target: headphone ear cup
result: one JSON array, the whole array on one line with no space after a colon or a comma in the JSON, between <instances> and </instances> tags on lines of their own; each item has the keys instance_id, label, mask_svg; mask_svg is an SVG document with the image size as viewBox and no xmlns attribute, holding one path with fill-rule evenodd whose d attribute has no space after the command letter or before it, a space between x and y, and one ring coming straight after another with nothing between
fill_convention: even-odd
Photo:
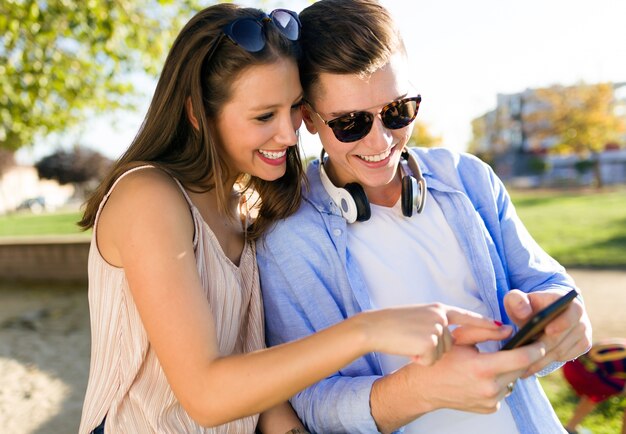
<instances>
[{"instance_id":1,"label":"headphone ear cup","mask_svg":"<svg viewBox=\"0 0 626 434\"><path fill-rule=\"evenodd\" d=\"M414 179L411 175L407 175L402 178L401 206L403 215L410 218L413 214L413 189Z\"/></svg>"},{"instance_id":2,"label":"headphone ear cup","mask_svg":"<svg viewBox=\"0 0 626 434\"><path fill-rule=\"evenodd\" d=\"M405 149L403 156L407 161L414 176L407 175L402 178L402 210L404 215L408 217L412 216L414 213L421 214L424 208L427 196L427 187L425 178L423 176L416 158L412 153Z\"/></svg>"},{"instance_id":3,"label":"headphone ear cup","mask_svg":"<svg viewBox=\"0 0 626 434\"><path fill-rule=\"evenodd\" d=\"M353 199L356 206L357 214L356 220L360 222L366 221L370 219L371 215L371 210L367 196L364 190L360 184L356 183L349 183L344 186L345 190L349 192Z\"/></svg>"},{"instance_id":4,"label":"headphone ear cup","mask_svg":"<svg viewBox=\"0 0 626 434\"><path fill-rule=\"evenodd\" d=\"M422 176L418 181L416 180L417 193L420 195L415 199L416 209L417 214L421 214L424 208L426 200L427 194L427 188L426 181Z\"/></svg>"}]
</instances>

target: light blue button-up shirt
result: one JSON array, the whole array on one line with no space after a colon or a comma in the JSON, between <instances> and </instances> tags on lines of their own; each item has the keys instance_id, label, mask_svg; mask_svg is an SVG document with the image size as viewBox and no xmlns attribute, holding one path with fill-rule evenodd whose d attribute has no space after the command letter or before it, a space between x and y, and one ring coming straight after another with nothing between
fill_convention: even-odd
<instances>
[{"instance_id":1,"label":"light blue button-up shirt","mask_svg":"<svg viewBox=\"0 0 626 434\"><path fill-rule=\"evenodd\" d=\"M313 161L307 171L309 187L302 205L294 215L277 223L264 239L257 243L257 255L266 315L267 344L274 345L300 338L323 329L357 313L372 308L361 271L347 248L346 222L322 185L319 174L319 161ZM428 185L429 199L437 201L468 260L484 301L494 319L509 322L503 306L503 297L512 287L527 292L551 289L569 290L574 287L574 282L561 266L537 245L519 219L504 186L490 167L471 155L456 153L443 148L433 149L412 148ZM290 402L311 433L378 433L370 411L369 397L372 385L382 374L378 354L372 353L360 358L333 375L315 384L294 396ZM565 432L535 377L518 381L515 390L507 399L520 433L548 434ZM398 273L411 273L409 269Z\"/></svg>"}]
</instances>

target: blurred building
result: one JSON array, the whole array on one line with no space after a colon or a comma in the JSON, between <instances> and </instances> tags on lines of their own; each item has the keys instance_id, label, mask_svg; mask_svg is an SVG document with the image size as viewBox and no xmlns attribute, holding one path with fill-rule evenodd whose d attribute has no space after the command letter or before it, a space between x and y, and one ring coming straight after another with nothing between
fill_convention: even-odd
<instances>
[{"instance_id":1,"label":"blurred building","mask_svg":"<svg viewBox=\"0 0 626 434\"><path fill-rule=\"evenodd\" d=\"M33 212L49 211L57 209L67 203L74 193L74 186L70 184L60 185L57 181L51 180L40 179L37 170L31 166L23 166L17 165L9 168L0 175L0 214L22 209Z\"/></svg>"},{"instance_id":2,"label":"blurred building","mask_svg":"<svg viewBox=\"0 0 626 434\"><path fill-rule=\"evenodd\" d=\"M548 117L540 115L551 109L549 103L539 95L543 89L527 89L522 92L511 94L497 94L497 107L472 121L473 139L470 145L470 151L492 162L499 176L507 180L522 177L530 178L530 184L557 182L562 179L576 178L585 184L585 177L581 177L580 165L581 157L576 155L557 155L551 152L560 141L559 137L549 132L554 130ZM616 142L606 143L603 150L588 157L599 162L603 179L607 184L626 183L626 131L623 131ZM614 115L626 122L626 82L612 84L613 95L611 109ZM560 87L564 93L572 87Z\"/></svg>"}]
</instances>

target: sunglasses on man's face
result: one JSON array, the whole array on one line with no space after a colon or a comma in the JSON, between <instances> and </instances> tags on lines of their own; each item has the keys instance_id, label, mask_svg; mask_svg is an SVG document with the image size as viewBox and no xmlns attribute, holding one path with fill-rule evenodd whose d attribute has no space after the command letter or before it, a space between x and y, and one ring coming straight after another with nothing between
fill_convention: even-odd
<instances>
[{"instance_id":1,"label":"sunglasses on man's face","mask_svg":"<svg viewBox=\"0 0 626 434\"><path fill-rule=\"evenodd\" d=\"M299 39L301 25L297 13L286 9L276 9L268 15L264 14L259 18L243 18L235 19L224 27L219 39L216 43L217 47L225 35L234 43L249 52L257 52L262 50L266 43L266 39L264 29L264 24L272 22L282 35L291 41L295 41Z\"/></svg>"},{"instance_id":2,"label":"sunglasses on man's face","mask_svg":"<svg viewBox=\"0 0 626 434\"><path fill-rule=\"evenodd\" d=\"M366 111L359 111L348 113L328 121L324 120L314 109L313 111L325 124L331 128L336 138L342 142L353 142L364 138L370 131L374 121L375 116L380 115L383 124L386 128L394 130L406 127L413 122L417 114L421 100L421 95L415 97L405 98L391 102L383 107L377 115Z\"/></svg>"}]
</instances>

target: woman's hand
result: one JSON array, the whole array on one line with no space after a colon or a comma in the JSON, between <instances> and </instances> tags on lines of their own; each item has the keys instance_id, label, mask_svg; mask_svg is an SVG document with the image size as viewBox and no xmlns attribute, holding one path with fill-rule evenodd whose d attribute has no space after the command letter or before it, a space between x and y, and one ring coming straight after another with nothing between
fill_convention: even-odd
<instances>
[{"instance_id":1,"label":"woman's hand","mask_svg":"<svg viewBox=\"0 0 626 434\"><path fill-rule=\"evenodd\" d=\"M381 352L412 357L415 362L421 365L428 366L433 364L452 348L453 343L470 344L486 340L498 340L506 338L511 332L511 327L504 327L499 323L473 312L458 308L437 303L421 305L413 305L365 312L355 317L364 321L368 341L371 345L371 351ZM449 325L458 325L453 334L449 330Z\"/></svg>"}]
</instances>

